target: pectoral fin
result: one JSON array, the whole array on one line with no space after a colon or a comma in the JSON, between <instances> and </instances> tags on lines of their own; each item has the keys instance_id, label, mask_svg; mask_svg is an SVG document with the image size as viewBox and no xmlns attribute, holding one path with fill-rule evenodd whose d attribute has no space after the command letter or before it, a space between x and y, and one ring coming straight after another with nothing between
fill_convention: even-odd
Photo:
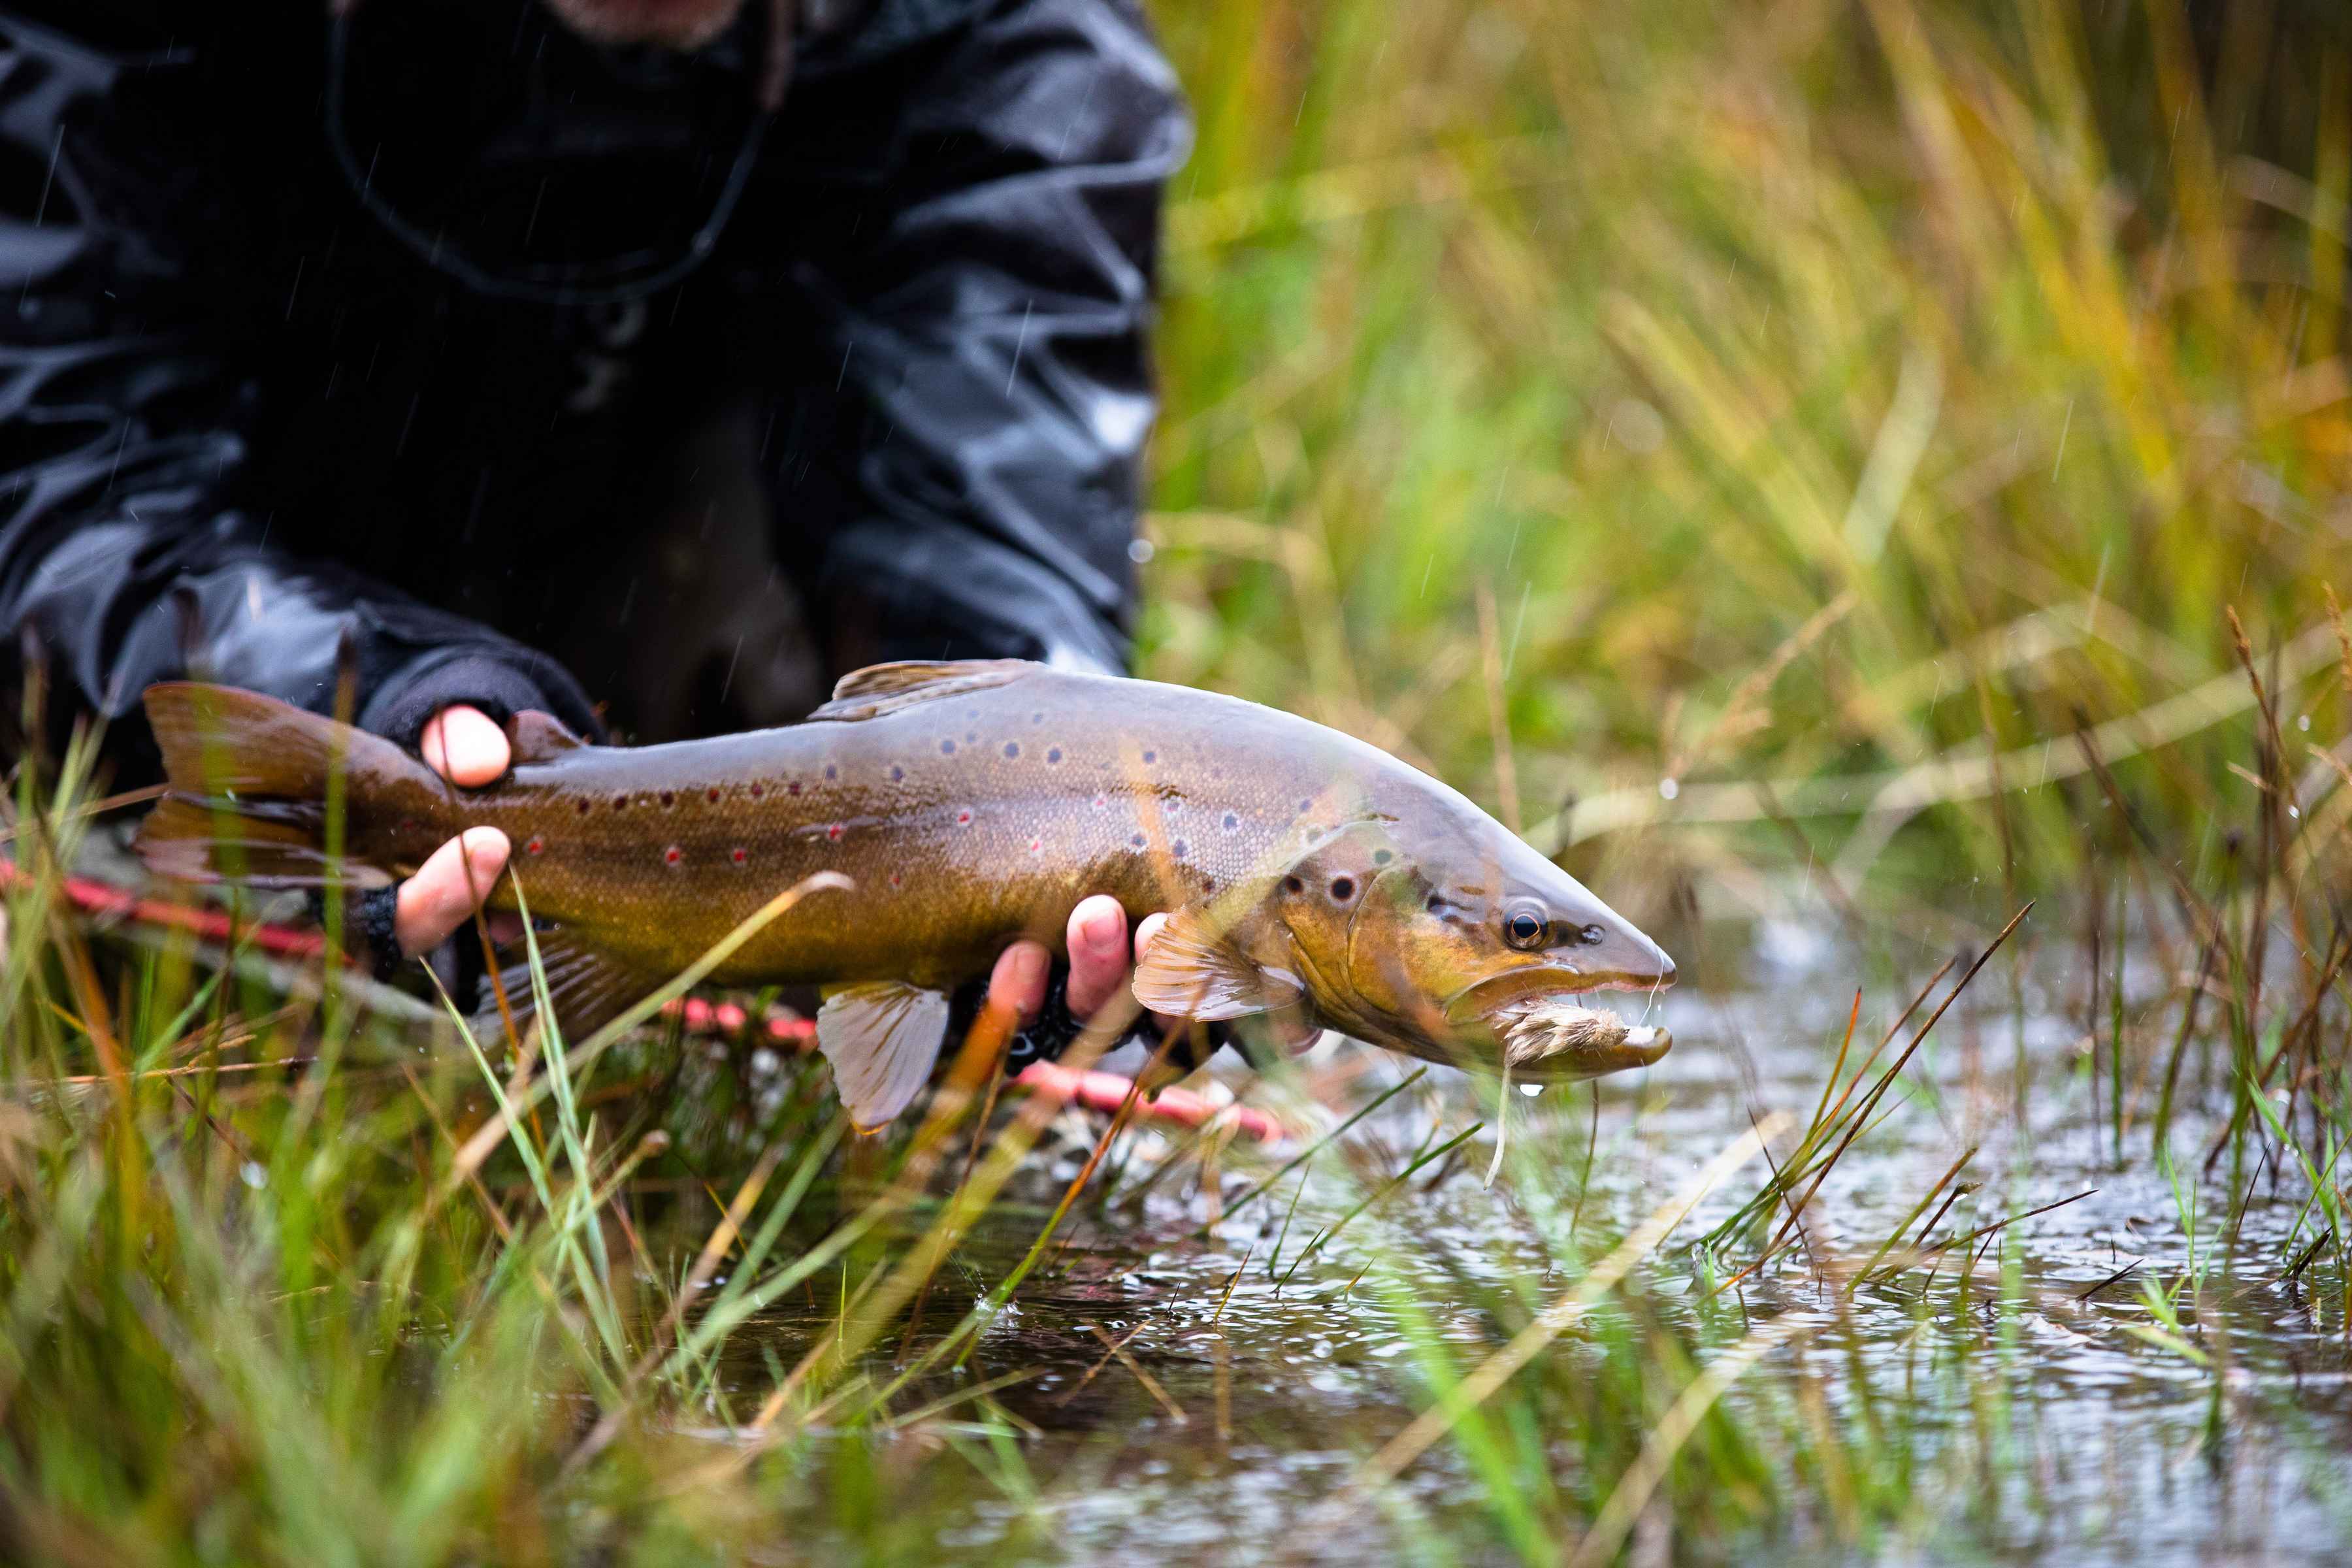
<instances>
[{"instance_id":1,"label":"pectoral fin","mask_svg":"<svg viewBox=\"0 0 2352 1568\"><path fill-rule=\"evenodd\" d=\"M943 994L896 981L855 984L828 994L815 1023L819 1047L833 1068L838 1092L858 1131L872 1132L889 1123L908 1105L928 1081L944 1039L950 1015L950 1001Z\"/></svg>"},{"instance_id":2,"label":"pectoral fin","mask_svg":"<svg viewBox=\"0 0 2352 1568\"><path fill-rule=\"evenodd\" d=\"M1305 990L1292 975L1259 965L1241 952L1196 909L1174 911L1145 950L1134 973L1133 992L1143 1007L1164 1016L1202 1020L1220 1020L1292 1008L1304 999Z\"/></svg>"}]
</instances>

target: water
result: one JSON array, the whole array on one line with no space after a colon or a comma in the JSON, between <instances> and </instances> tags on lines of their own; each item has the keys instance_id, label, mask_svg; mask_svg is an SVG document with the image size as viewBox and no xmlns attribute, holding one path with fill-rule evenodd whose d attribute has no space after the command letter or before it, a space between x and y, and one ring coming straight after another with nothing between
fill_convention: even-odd
<instances>
[{"instance_id":1,"label":"water","mask_svg":"<svg viewBox=\"0 0 2352 1568\"><path fill-rule=\"evenodd\" d=\"M2227 1241L2229 1155L2208 1182L2184 1175L2197 1233L2147 1147L2153 1075L2127 1057L2126 1163L2116 1165L2105 1058L2094 1095L2081 1047L2084 997L2064 963L2023 960L2024 979L1991 969L1916 1058L1895 1117L1858 1142L1804 1211L1810 1248L1866 1258L1967 1146L1979 1189L1946 1215L1937 1239L2089 1192L1994 1237L1962 1286L1962 1252L1842 1294L1796 1255L1713 1300L1685 1244L1757 1189L1760 1163L1730 1179L1640 1272L1645 1308L1711 1361L1764 1324L1799 1339L1769 1352L1722 1399L1772 1468L1780 1506L1685 1528L1696 1457L1631 1533L1633 1561L2058 1561L2090 1563L2343 1563L2352 1538L2352 1363L2336 1300L2341 1267L2324 1255L2291 1283L2283 1260L2307 1190L2292 1170L2245 1180L2235 1242ZM1296 1175L1203 1238L1204 1205L1189 1165L1132 1196L1162 1146L1139 1136L1107 1210L1083 1210L1067 1251L986 1333L961 1372L922 1379L902 1410L1014 1373L1023 1380L998 1392L1024 1481L944 1456L891 1471L961 1552L1051 1561L1378 1560L1444 1550L1466 1561L1511 1560L1485 1479L1454 1443L1435 1445L1381 1501L1345 1489L1368 1458L1431 1403L1413 1330L1383 1292L1411 1289L1431 1341L1475 1364L1619 1238L1762 1113L1811 1111L1853 994L1835 951L1789 953L1768 931L1731 983L1684 988L1665 1013L1681 1042L1655 1068L1585 1089L1512 1103L1512 1164L1494 1193L1480 1190L1487 1139L1418 1176L1288 1274L1307 1241L1421 1147L1496 1111L1493 1092L1439 1071L1350 1134L1353 1161L1329 1150ZM1527 1373L1568 1399L1636 1352L1613 1305L1554 1342ZM941 1330L1027 1248L1036 1217L995 1222L929 1313ZM1816 1421L1844 1436L1877 1508L1842 1503L1840 1483L1790 1453ZM2140 1296L2144 1279L2169 1287L2200 1273L2185 1341L2171 1338ZM1353 1104L1410 1067L1346 1047L1319 1070L1360 1074ZM785 1364L829 1319L814 1303L762 1326ZM2216 1124L2183 1117L2170 1147L2193 1173ZM1077 1163L1035 1163L1026 1196L1048 1204ZM1886 986L1866 998L1856 1055L1891 1022ZM933 1443L987 1450L963 1404ZM1575 1483L1582 1430L1560 1418L1560 1478ZM1230 1203L1271 1168L1257 1162L1222 1178ZM2160 980L2137 953L2127 990Z\"/></svg>"}]
</instances>

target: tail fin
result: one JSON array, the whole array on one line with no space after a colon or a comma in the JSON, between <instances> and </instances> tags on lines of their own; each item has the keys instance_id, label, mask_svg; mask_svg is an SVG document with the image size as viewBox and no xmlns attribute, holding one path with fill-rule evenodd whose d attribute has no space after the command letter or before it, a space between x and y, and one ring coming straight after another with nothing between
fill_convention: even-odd
<instances>
[{"instance_id":1,"label":"tail fin","mask_svg":"<svg viewBox=\"0 0 2352 1568\"><path fill-rule=\"evenodd\" d=\"M152 685L144 694L145 710L163 754L171 792L143 823L134 846L151 869L168 879L199 882L233 881L261 888L308 888L337 880L348 887L381 886L392 879L387 871L349 861L332 878L324 843L330 774L382 780L425 773L422 764L383 739L269 697L230 688L187 682Z\"/></svg>"}]
</instances>

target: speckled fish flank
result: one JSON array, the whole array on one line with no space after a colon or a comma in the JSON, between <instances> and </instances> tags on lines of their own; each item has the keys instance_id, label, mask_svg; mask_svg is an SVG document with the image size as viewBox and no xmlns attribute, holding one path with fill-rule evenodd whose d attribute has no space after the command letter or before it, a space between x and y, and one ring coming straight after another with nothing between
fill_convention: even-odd
<instances>
[{"instance_id":1,"label":"speckled fish flank","mask_svg":"<svg viewBox=\"0 0 2352 1568\"><path fill-rule=\"evenodd\" d=\"M893 1063L852 1104L863 1126L895 1115L929 1074L945 1010L929 1001L984 971L1007 942L1025 933L1056 945L1068 908L1085 894L1109 892L1130 912L1175 911L1136 976L1138 999L1160 1011L1209 1019L1285 1012L1430 1058L1499 1069L1507 1051L1517 1080L1584 1077L1655 1059L1667 1047L1664 1032L1535 1026L1543 1006L1590 989L1670 984L1674 967L1655 944L1456 792L1365 743L1278 710L1189 689L994 661L877 667L850 676L808 722L787 728L641 749L586 745L538 714L517 721L512 773L461 800L411 756L378 739L253 694L184 684L152 688L147 703L174 789L141 836L149 862L167 876L315 886L327 773L343 769L352 880L399 879L465 824L499 826L542 936L559 1012L573 1030L614 1012L703 954L780 891L821 870L844 874L855 888L807 899L760 931L711 975L719 984L815 984L833 987L819 1035L844 1081L847 1055ZM490 905L513 907L504 882Z\"/></svg>"}]
</instances>

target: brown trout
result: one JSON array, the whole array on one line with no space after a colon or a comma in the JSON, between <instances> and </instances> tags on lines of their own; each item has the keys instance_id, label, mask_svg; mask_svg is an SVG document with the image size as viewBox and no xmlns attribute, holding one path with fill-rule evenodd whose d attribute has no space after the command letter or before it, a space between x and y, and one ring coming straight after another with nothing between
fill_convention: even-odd
<instances>
[{"instance_id":1,"label":"brown trout","mask_svg":"<svg viewBox=\"0 0 2352 1568\"><path fill-rule=\"evenodd\" d=\"M588 744L541 713L518 716L511 772L485 789L459 793L394 743L258 694L189 683L157 685L144 698L172 790L142 826L138 847L160 875L268 887L379 886L404 878L463 826L488 823L509 835L513 856L488 907L513 910L518 879L536 926L553 1007L568 1033L602 1023L700 957L782 889L825 870L852 885L810 894L761 929L709 978L720 984L812 984L827 987L817 1035L856 1125L872 1129L896 1117L927 1083L942 1044L951 993L1024 934L1059 949L1066 911L1086 894L1112 893L1131 917L1171 912L1132 979L1137 1002L1161 1016L1213 1021L1271 1014L1431 1059L1540 1082L1587 1078L1658 1060L1671 1037L1570 1000L1594 989L1671 985L1675 965L1655 943L1454 790L1370 745L1292 715L1225 696L1016 661L888 664L856 672L802 725L637 749ZM341 772L344 862L331 868L324 848L331 773Z\"/></svg>"}]
</instances>

